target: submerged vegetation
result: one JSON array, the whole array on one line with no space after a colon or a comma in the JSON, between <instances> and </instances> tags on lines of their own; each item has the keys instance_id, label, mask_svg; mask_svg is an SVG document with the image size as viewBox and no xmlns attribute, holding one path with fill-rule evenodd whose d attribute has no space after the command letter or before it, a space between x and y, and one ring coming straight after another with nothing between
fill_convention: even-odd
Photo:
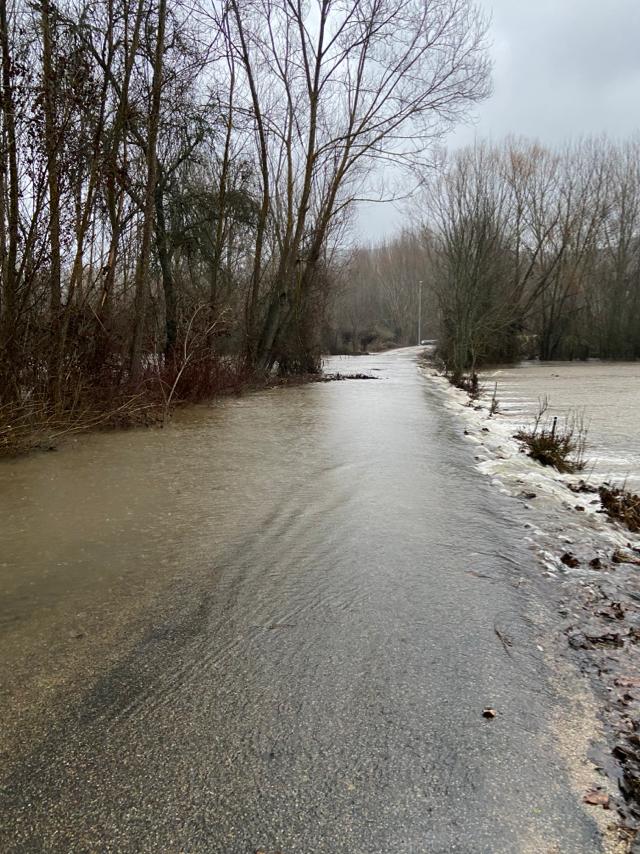
<instances>
[{"instance_id":1,"label":"submerged vegetation","mask_svg":"<svg viewBox=\"0 0 640 854\"><path fill-rule=\"evenodd\" d=\"M161 421L161 408L142 395L124 395L119 402L113 394L109 394L108 401L91 400L78 398L74 407L70 405L56 412L49 406L48 401L31 399L22 403L6 404L0 408L0 457L13 457L40 447L49 450L55 449L57 441L78 432L93 429L124 428L139 425L149 426Z\"/></svg>"},{"instance_id":2,"label":"submerged vegetation","mask_svg":"<svg viewBox=\"0 0 640 854\"><path fill-rule=\"evenodd\" d=\"M585 455L587 436L587 429L584 424L583 418L574 414L565 418L560 424L557 417L547 418L548 402L546 398L540 405L538 413L531 427L521 429L515 436L527 450L529 456L543 465L551 467L562 473L573 473L583 470L586 464Z\"/></svg>"},{"instance_id":3,"label":"submerged vegetation","mask_svg":"<svg viewBox=\"0 0 640 854\"><path fill-rule=\"evenodd\" d=\"M623 488L618 488L602 485L599 489L599 494L602 505L610 517L620 522L633 533L640 533L640 496L633 493Z\"/></svg>"},{"instance_id":4,"label":"submerged vegetation","mask_svg":"<svg viewBox=\"0 0 640 854\"><path fill-rule=\"evenodd\" d=\"M447 374L450 383L457 388L461 389L467 393L471 401L478 400L482 393L482 388L480 384L478 375L475 371L469 374Z\"/></svg>"}]
</instances>

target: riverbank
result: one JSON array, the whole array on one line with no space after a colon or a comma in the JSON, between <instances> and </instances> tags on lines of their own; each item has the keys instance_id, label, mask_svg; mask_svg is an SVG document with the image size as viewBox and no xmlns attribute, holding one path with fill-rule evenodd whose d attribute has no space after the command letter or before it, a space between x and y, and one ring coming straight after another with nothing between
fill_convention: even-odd
<instances>
[{"instance_id":1,"label":"riverbank","mask_svg":"<svg viewBox=\"0 0 640 854\"><path fill-rule=\"evenodd\" d=\"M513 409L517 402L510 400L511 410L502 411L498 391L497 403L492 403L494 387L485 381L485 392L475 401L430 367L423 369L445 407L456 416L464 439L473 447L475 467L488 478L495 490L517 502L526 546L537 558L540 585L552 585L560 595L554 640L558 650L576 658L583 673L588 676L599 699L601 717L609 743L610 755L596 757L603 774L619 785L620 796L611 799L596 792L591 799L594 808L615 807L620 817L619 832L635 838L640 822L640 652L640 537L609 517L602 505L592 468L573 474L562 474L531 459L515 436Z\"/></svg>"},{"instance_id":2,"label":"riverbank","mask_svg":"<svg viewBox=\"0 0 640 854\"><path fill-rule=\"evenodd\" d=\"M248 388L261 386L265 378L247 369L244 361L236 358L215 357L176 364L159 365L149 364L145 373L134 386L121 376L121 371L105 367L101 372L88 376L72 373L56 388L52 388L43 380L38 387L21 390L0 407L0 458L18 457L35 450L53 451L71 437L90 432L124 430L140 427L163 426L176 409L189 404L240 393Z\"/></svg>"}]
</instances>

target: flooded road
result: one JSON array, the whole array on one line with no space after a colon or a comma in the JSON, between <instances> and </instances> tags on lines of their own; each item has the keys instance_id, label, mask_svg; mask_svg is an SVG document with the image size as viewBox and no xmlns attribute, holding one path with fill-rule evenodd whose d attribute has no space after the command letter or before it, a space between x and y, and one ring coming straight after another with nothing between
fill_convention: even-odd
<instances>
[{"instance_id":1,"label":"flooded road","mask_svg":"<svg viewBox=\"0 0 640 854\"><path fill-rule=\"evenodd\" d=\"M166 430L87 436L54 452L0 466L0 546L2 721L0 851L199 852L289 854L419 854L601 851L598 829L576 789L574 752L579 765L588 747L579 724L593 726L587 697L577 711L564 697L580 698L585 690L569 667L561 691L541 639L547 605L528 581L540 571L523 545L517 508L474 469L472 453L415 364L415 350L335 362L330 370L376 372L377 381L347 381L268 391L179 413ZM482 717L484 706L498 710L494 721Z\"/></svg>"}]
</instances>

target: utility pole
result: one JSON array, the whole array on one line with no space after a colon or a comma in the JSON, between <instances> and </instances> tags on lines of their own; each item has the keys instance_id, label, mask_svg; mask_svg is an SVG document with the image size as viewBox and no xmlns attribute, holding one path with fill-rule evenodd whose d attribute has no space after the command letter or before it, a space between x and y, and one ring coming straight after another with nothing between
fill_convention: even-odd
<instances>
[{"instance_id":1,"label":"utility pole","mask_svg":"<svg viewBox=\"0 0 640 854\"><path fill-rule=\"evenodd\" d=\"M421 333L421 323L422 301L422 287L423 283L421 279L418 283L419 287L419 300L418 323L418 336L417 345L420 346L422 338Z\"/></svg>"}]
</instances>

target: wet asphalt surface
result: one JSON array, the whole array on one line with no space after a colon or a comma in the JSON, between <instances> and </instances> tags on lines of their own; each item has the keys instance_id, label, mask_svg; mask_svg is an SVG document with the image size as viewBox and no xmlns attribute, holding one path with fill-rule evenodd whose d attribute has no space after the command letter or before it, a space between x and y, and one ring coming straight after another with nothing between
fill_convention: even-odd
<instances>
[{"instance_id":1,"label":"wet asphalt surface","mask_svg":"<svg viewBox=\"0 0 640 854\"><path fill-rule=\"evenodd\" d=\"M112 588L80 583L80 564L71 561L47 576L48 602L37 596L37 582L7 598L17 617L3 622L4 720L15 734L4 754L0 780L0 852L190 852L312 854L505 854L512 852L578 854L601 851L598 830L572 782L556 730L566 708L543 656L533 614L545 606L520 578L540 571L521 543L513 506L473 469L471 452L415 366L411 352L357 361L355 371L376 368L381 378L273 391L225 403L223 424L204 411L158 436L140 431L125 441L106 435L89 440L90 453L115 454L129 473L136 459L153 508L155 488L174 507L171 525L154 510L147 524L159 527L150 556L141 533L103 533L102 568L133 562L132 579ZM48 622L93 609L100 614L92 634L105 633L100 653L75 654L72 676L47 694L44 709L26 724L30 702L18 704L19 684L28 684L35 699L44 670L61 667L65 653L46 636L29 646L28 637ZM65 467L83 464L82 448L72 448L47 463L59 483L76 476ZM7 573L22 562L34 579L47 555L12 554L8 537L3 544ZM5 486L5 500L22 500L39 460ZM96 496L120 485L99 469ZM164 456L163 475L155 473L144 453ZM120 606L103 612L101 602L111 595ZM166 551L172 574L155 566ZM495 720L482 717L484 706L497 709ZM48 513L46 500L35 513Z\"/></svg>"}]
</instances>

